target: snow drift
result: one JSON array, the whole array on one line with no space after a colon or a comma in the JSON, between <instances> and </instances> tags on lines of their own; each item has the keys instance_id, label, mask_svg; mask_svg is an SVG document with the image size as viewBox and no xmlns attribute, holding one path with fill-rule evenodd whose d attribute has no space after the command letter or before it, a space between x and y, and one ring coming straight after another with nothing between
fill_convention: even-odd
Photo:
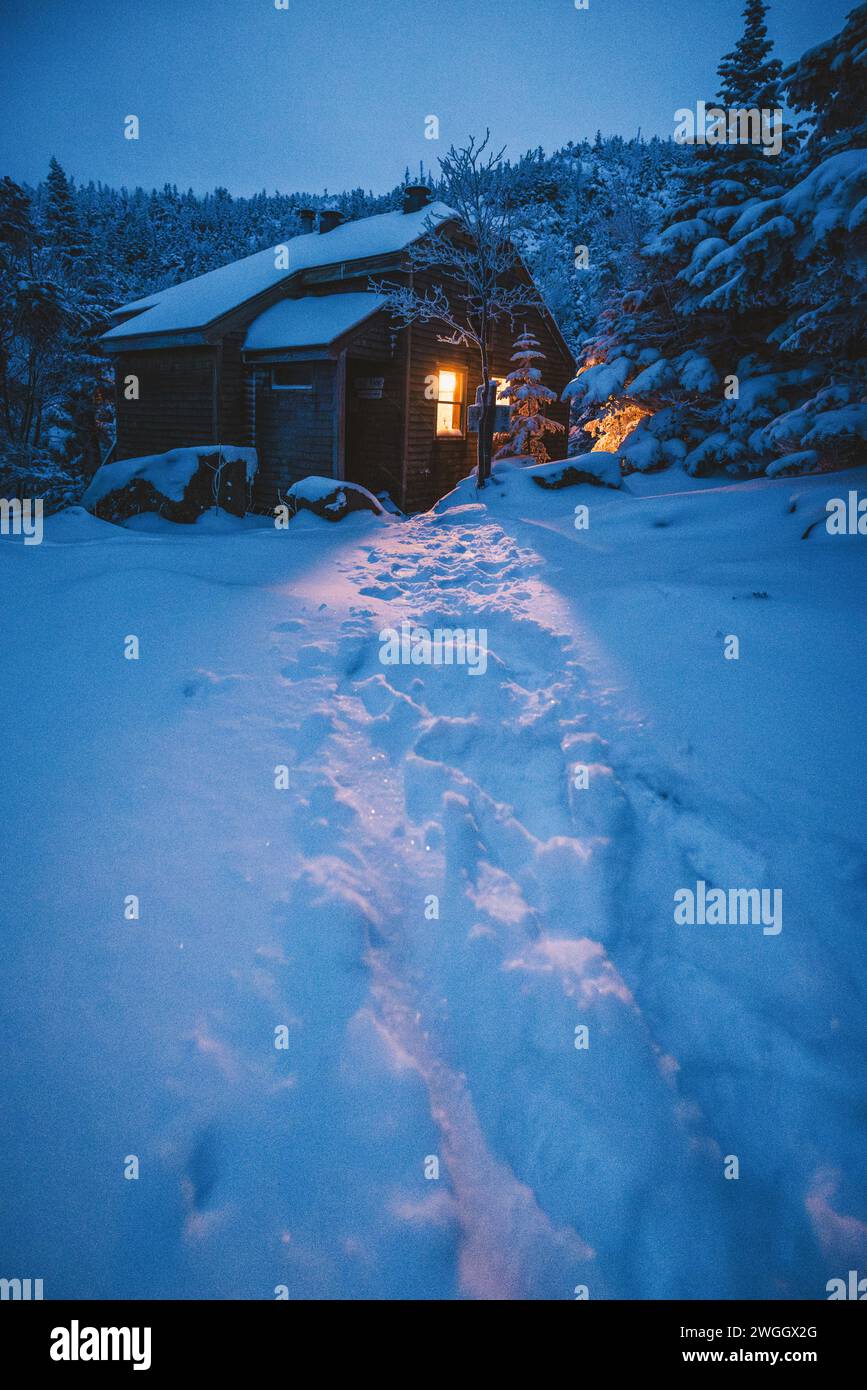
<instances>
[{"instance_id":1,"label":"snow drift","mask_svg":"<svg viewBox=\"0 0 867 1390\"><path fill-rule=\"evenodd\" d=\"M8 730L0 824L17 832L4 880L3 1046L15 1062L7 1088L0 1235L7 1269L38 1271L49 1297L536 1298L825 1298L825 1283L867 1255L863 1128L865 850L865 541L824 527L828 499L861 487L858 473L713 486L678 473L630 475L621 488L540 489L529 470L509 466L480 494L469 479L428 515L393 525L365 512L339 528L296 518L290 539L272 526L110 528L82 511L47 517L44 545L0 544L6 595L0 706ZM404 622L486 630L488 667L479 680L454 667L383 666L379 634ZM675 923L673 894L697 884L780 889L784 930ZM724 659L729 634L740 637L740 660ZM575 499L587 507L588 527L573 527ZM126 634L138 636L138 660L125 659ZM725 1178L728 1156L739 1157L740 1179Z\"/></svg>"}]
</instances>

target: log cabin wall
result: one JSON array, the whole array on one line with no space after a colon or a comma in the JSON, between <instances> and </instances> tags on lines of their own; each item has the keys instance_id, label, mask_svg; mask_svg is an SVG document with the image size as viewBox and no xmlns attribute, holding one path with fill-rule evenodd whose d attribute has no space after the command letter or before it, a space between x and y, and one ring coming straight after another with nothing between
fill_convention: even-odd
<instances>
[{"instance_id":1,"label":"log cabin wall","mask_svg":"<svg viewBox=\"0 0 867 1390\"><path fill-rule=\"evenodd\" d=\"M180 347L163 346L122 351L115 356L117 459L130 458L205 443L246 444L243 372L240 349L250 321L285 295L285 285L276 285L227 316L208 334L204 346ZM131 372L140 379L139 401L126 400L123 382Z\"/></svg>"},{"instance_id":2,"label":"log cabin wall","mask_svg":"<svg viewBox=\"0 0 867 1390\"><path fill-rule=\"evenodd\" d=\"M250 444L258 450L259 468L253 491L253 506L260 511L272 510L293 483L308 475L341 476L341 450L345 445L345 416L347 397L341 386L343 367L340 357L344 344L334 343L331 357L310 363L313 375L313 392L274 390L271 385L271 364L260 361L243 362L240 354L247 327L262 309L257 305L254 311L242 309L232 317L232 332L222 337L222 354L226 429L238 430L238 442ZM353 360L359 359L356 374L388 375L393 371L394 345L386 316L378 316L347 339ZM290 298L367 291L369 278L342 275L335 279L320 271L314 283L294 284ZM385 457L372 456L369 479L359 479L369 486L390 487L392 469L389 421L382 430L379 443ZM305 360L300 350L286 356L294 361ZM383 480L380 462L385 463L390 476ZM236 378L236 359L241 377ZM400 476L400 458L395 462Z\"/></svg>"},{"instance_id":3,"label":"log cabin wall","mask_svg":"<svg viewBox=\"0 0 867 1390\"><path fill-rule=\"evenodd\" d=\"M115 374L117 413L117 459L123 459L161 453L175 448L220 442L216 437L215 389L217 354L213 347L151 350L120 354L115 360ZM138 400L127 400L124 381L131 374L138 378Z\"/></svg>"},{"instance_id":4,"label":"log cabin wall","mask_svg":"<svg viewBox=\"0 0 867 1390\"><path fill-rule=\"evenodd\" d=\"M219 350L219 395L220 443L244 446L248 442L244 396L245 374L241 351L246 332L246 326L227 333L221 340Z\"/></svg>"}]
</instances>

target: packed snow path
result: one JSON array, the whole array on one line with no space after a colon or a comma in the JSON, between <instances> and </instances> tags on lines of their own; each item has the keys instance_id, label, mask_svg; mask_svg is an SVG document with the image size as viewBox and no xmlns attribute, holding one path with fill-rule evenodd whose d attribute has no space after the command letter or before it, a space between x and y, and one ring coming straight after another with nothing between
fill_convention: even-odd
<instances>
[{"instance_id":1,"label":"packed snow path","mask_svg":"<svg viewBox=\"0 0 867 1390\"><path fill-rule=\"evenodd\" d=\"M34 768L8 796L6 819L41 822L37 930L11 923L18 994L8 1004L28 1087L15 1101L13 1167L29 1216L3 1231L6 1261L51 1273L46 1295L534 1298L822 1296L825 1277L865 1244L856 1116L864 1045L863 995L847 929L838 944L821 930L813 879L841 922L863 909L863 853L834 827L804 855L804 806L768 806L740 768L708 768L689 741L649 727L638 699L563 578L575 563L575 535L459 503L408 523L302 523L294 536L133 537L78 547L76 575L48 569L45 647L25 643L17 678L36 695L20 716L24 746L58 749L50 772ZM776 940L751 927L689 930L672 925L672 890L697 878L739 886L782 882L793 917ZM429 628L486 629L488 670L382 664L379 632L406 619ZM10 901L26 902L36 869L19 854L10 873ZM38 1162L59 1143L62 1180L47 1200ZM141 660L118 660L125 634L141 636ZM671 577L648 584L663 612ZM142 916L125 922L121 904L134 892ZM738 1156L743 1176L725 1180L726 1156ZM141 1163L137 1182L122 1178L130 1155Z\"/></svg>"}]
</instances>

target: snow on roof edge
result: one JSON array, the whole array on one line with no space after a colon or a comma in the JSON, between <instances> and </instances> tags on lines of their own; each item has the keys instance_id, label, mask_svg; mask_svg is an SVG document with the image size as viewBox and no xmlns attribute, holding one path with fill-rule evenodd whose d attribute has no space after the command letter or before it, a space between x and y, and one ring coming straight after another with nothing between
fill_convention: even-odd
<instances>
[{"instance_id":1,"label":"snow on roof edge","mask_svg":"<svg viewBox=\"0 0 867 1390\"><path fill-rule=\"evenodd\" d=\"M366 321L386 306L387 296L368 292L350 292L329 295L285 298L268 307L249 324L243 346L245 352L278 351L327 346Z\"/></svg>"},{"instance_id":2,"label":"snow on roof edge","mask_svg":"<svg viewBox=\"0 0 867 1390\"><path fill-rule=\"evenodd\" d=\"M277 269L274 246L118 307L112 315L130 314L101 335L100 341L112 343L125 338L200 329L299 272L324 266L402 251L438 226L458 217L455 211L442 202L435 202L414 213L392 211L347 222L326 233L304 233L277 245L286 246L288 265Z\"/></svg>"}]
</instances>

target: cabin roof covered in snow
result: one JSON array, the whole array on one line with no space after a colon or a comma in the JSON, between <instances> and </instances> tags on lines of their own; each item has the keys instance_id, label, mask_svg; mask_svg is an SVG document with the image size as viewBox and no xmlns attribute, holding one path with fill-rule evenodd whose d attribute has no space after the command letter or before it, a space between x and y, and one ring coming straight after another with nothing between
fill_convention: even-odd
<instances>
[{"instance_id":1,"label":"cabin roof covered in snow","mask_svg":"<svg viewBox=\"0 0 867 1390\"><path fill-rule=\"evenodd\" d=\"M302 270L401 252L432 229L457 216L442 202L435 202L414 213L394 211L341 224L327 233L314 232L300 235L255 254L118 308L113 317L132 315L108 330L101 339L106 342L152 334L169 334L200 329ZM277 245L285 247L285 256L277 257Z\"/></svg>"},{"instance_id":2,"label":"cabin roof covered in snow","mask_svg":"<svg viewBox=\"0 0 867 1390\"><path fill-rule=\"evenodd\" d=\"M250 324L243 346L245 351L281 350L328 345L384 307L387 301L385 296L372 293L347 293L283 300L269 307Z\"/></svg>"}]
</instances>

